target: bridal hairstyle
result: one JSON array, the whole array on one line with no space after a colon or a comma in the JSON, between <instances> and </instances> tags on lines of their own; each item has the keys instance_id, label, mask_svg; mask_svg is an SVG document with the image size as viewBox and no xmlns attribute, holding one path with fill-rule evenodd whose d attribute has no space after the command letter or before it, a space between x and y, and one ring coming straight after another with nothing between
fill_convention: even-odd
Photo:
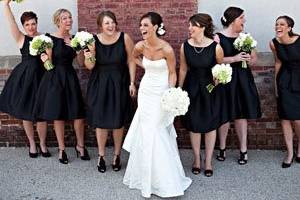
<instances>
[{"instance_id":1,"label":"bridal hairstyle","mask_svg":"<svg viewBox=\"0 0 300 200\"><path fill-rule=\"evenodd\" d=\"M165 27L164 27L162 18L158 13L154 12L149 12L145 14L140 18L140 23L143 19L148 18L149 18L153 26L157 25L158 27L158 29L156 31L156 35L159 37L165 35L165 31L166 31ZM164 31L163 35L162 33L161 35L159 32L160 29Z\"/></svg>"},{"instance_id":2,"label":"bridal hairstyle","mask_svg":"<svg viewBox=\"0 0 300 200\"><path fill-rule=\"evenodd\" d=\"M200 28L205 27L204 31L204 35L209 38L213 39L213 35L214 29L213 21L210 15L203 13L199 13L194 15L189 18L189 21L193 26L202 27Z\"/></svg>"},{"instance_id":3,"label":"bridal hairstyle","mask_svg":"<svg viewBox=\"0 0 300 200\"><path fill-rule=\"evenodd\" d=\"M279 19L284 19L287 23L288 27L292 28L291 29L288 33L288 34L290 37L294 36L298 36L298 34L294 33L292 29L293 29L294 25L295 24L293 19L290 17L286 15L282 15L284 16L280 16L276 19L276 23Z\"/></svg>"},{"instance_id":4,"label":"bridal hairstyle","mask_svg":"<svg viewBox=\"0 0 300 200\"><path fill-rule=\"evenodd\" d=\"M241 16L244 11L243 9L236 7L228 7L224 12L223 16L221 18L221 22L224 27L228 27L234 20L240 16Z\"/></svg>"},{"instance_id":5,"label":"bridal hairstyle","mask_svg":"<svg viewBox=\"0 0 300 200\"><path fill-rule=\"evenodd\" d=\"M56 10L54 14L53 15L53 22L58 28L61 19L59 18L61 18L61 14L63 13L67 13L66 12L70 14L70 16L72 16L71 12L69 10L62 8L57 10Z\"/></svg>"},{"instance_id":6,"label":"bridal hairstyle","mask_svg":"<svg viewBox=\"0 0 300 200\"><path fill-rule=\"evenodd\" d=\"M26 11L28 12L25 12L21 15L20 20L22 25L24 25L25 22L32 19L36 19L35 20L37 24L38 19L36 14L35 13L31 11Z\"/></svg>"}]
</instances>

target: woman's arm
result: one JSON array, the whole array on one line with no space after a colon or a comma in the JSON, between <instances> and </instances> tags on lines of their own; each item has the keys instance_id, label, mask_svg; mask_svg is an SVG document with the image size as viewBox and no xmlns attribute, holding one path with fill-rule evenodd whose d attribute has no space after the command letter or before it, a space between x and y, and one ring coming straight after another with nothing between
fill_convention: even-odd
<instances>
[{"instance_id":1,"label":"woman's arm","mask_svg":"<svg viewBox=\"0 0 300 200\"><path fill-rule=\"evenodd\" d=\"M132 53L132 58L133 60L137 65L142 67L143 68L141 55L143 54L144 46L144 41L141 41L139 42L135 45L133 50Z\"/></svg>"},{"instance_id":2,"label":"woman's arm","mask_svg":"<svg viewBox=\"0 0 300 200\"><path fill-rule=\"evenodd\" d=\"M277 57L276 49L273 42L271 41L269 44L271 50L274 56L275 60L275 76L274 80L275 88L275 93L276 97L278 96L277 89L277 76L280 69L282 65L282 64L281 60Z\"/></svg>"},{"instance_id":3,"label":"woman's arm","mask_svg":"<svg viewBox=\"0 0 300 200\"><path fill-rule=\"evenodd\" d=\"M127 56L127 60L129 69L130 79L130 83L129 88L130 96L134 97L136 93L135 81L136 71L136 65L134 61L132 56L132 52L134 47L134 44L132 40L127 33L126 35L125 33L124 37L125 41L125 45Z\"/></svg>"},{"instance_id":4,"label":"woman's arm","mask_svg":"<svg viewBox=\"0 0 300 200\"><path fill-rule=\"evenodd\" d=\"M182 44L180 50L180 62L179 77L178 86L182 88L183 86L183 85L186 75L188 68L186 62L186 60L184 52L184 44Z\"/></svg>"},{"instance_id":5,"label":"woman's arm","mask_svg":"<svg viewBox=\"0 0 300 200\"><path fill-rule=\"evenodd\" d=\"M216 49L216 60L218 64L221 64L223 62L224 58L224 53L222 48L220 44L217 44Z\"/></svg>"},{"instance_id":6,"label":"woman's arm","mask_svg":"<svg viewBox=\"0 0 300 200\"><path fill-rule=\"evenodd\" d=\"M18 47L21 48L22 48L24 41L25 36L24 35L19 29L12 12L9 4L11 0L4 0L4 14L8 21L10 27L11 33L17 43Z\"/></svg>"},{"instance_id":7,"label":"woman's arm","mask_svg":"<svg viewBox=\"0 0 300 200\"><path fill-rule=\"evenodd\" d=\"M164 52L168 67L169 73L169 87L175 87L177 79L176 70L176 60L174 51L172 47L168 44L169 45L165 45L167 46L163 48Z\"/></svg>"}]
</instances>

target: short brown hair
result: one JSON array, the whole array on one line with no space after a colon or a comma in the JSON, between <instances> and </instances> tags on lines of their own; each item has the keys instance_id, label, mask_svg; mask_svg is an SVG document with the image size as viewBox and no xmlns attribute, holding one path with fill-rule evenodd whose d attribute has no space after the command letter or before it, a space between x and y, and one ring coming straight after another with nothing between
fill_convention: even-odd
<instances>
[{"instance_id":1,"label":"short brown hair","mask_svg":"<svg viewBox=\"0 0 300 200\"><path fill-rule=\"evenodd\" d=\"M203 27L205 27L204 34L207 37L212 39L213 37L214 28L213 21L210 15L209 15L205 13L199 13L194 15L189 18L189 22L194 26Z\"/></svg>"},{"instance_id":2,"label":"short brown hair","mask_svg":"<svg viewBox=\"0 0 300 200\"><path fill-rule=\"evenodd\" d=\"M28 12L25 12L21 15L20 20L23 26L25 22L32 19L36 19L35 20L37 24L38 19L36 14L35 13L31 11L26 11Z\"/></svg>"},{"instance_id":3,"label":"short brown hair","mask_svg":"<svg viewBox=\"0 0 300 200\"><path fill-rule=\"evenodd\" d=\"M102 12L98 14L97 19L97 24L99 27L102 26L103 20L105 16L106 16L112 19L116 25L118 25L115 14L111 11L107 10L108 11L102 11Z\"/></svg>"}]
</instances>

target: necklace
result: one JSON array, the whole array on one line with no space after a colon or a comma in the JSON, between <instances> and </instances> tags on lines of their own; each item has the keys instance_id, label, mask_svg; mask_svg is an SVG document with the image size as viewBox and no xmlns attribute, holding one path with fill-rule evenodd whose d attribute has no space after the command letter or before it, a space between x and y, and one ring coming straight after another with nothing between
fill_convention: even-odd
<instances>
[{"instance_id":1,"label":"necklace","mask_svg":"<svg viewBox=\"0 0 300 200\"><path fill-rule=\"evenodd\" d=\"M200 46L204 38L203 36L199 42L196 42L194 39L194 46L193 44L194 51L198 54L202 53L205 47L198 47L202 49L198 50L197 49L195 46L195 43L196 45L198 43Z\"/></svg>"},{"instance_id":2,"label":"necklace","mask_svg":"<svg viewBox=\"0 0 300 200\"><path fill-rule=\"evenodd\" d=\"M205 47L203 47L198 51L194 45L193 47L195 52L198 54L202 53Z\"/></svg>"}]
</instances>

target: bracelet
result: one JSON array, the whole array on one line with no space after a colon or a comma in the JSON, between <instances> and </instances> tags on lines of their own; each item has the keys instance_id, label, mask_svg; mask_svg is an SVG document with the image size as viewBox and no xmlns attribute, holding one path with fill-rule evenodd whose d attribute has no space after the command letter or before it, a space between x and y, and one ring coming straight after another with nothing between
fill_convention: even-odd
<instances>
[{"instance_id":1,"label":"bracelet","mask_svg":"<svg viewBox=\"0 0 300 200\"><path fill-rule=\"evenodd\" d=\"M134 82L130 82L130 86L133 85L135 85Z\"/></svg>"}]
</instances>

